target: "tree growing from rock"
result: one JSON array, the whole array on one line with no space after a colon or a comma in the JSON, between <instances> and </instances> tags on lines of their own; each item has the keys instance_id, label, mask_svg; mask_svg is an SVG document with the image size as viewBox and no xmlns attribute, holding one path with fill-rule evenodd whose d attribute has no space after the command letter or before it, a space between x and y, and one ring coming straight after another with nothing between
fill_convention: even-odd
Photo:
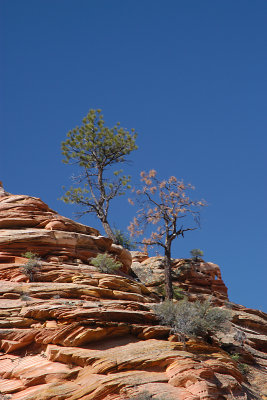
<instances>
[{"instance_id":1,"label":"tree growing from rock","mask_svg":"<svg viewBox=\"0 0 267 400\"><path fill-rule=\"evenodd\" d=\"M88 114L82 121L82 125L68 132L66 140L62 142L62 153L65 157L63 162L67 164L73 164L79 167L79 174L73 177L76 187L71 186L62 198L63 202L77 204L83 207L84 211L79 214L82 215L89 213L95 214L99 219L108 237L110 237L116 243L116 238L108 220L110 203L116 197L124 194L129 185L130 177L122 174L123 170L111 170L115 165L124 163L127 157L133 150L137 149L135 142L137 134L134 129L130 131L121 127L119 121L113 128L108 128L105 124L101 110L95 110L91 109Z\"/></svg>"},{"instance_id":2,"label":"tree growing from rock","mask_svg":"<svg viewBox=\"0 0 267 400\"><path fill-rule=\"evenodd\" d=\"M202 256L203 258L204 252L202 250L198 249L192 249L190 252L191 255L193 260L195 261L199 261L201 258Z\"/></svg>"},{"instance_id":3,"label":"tree growing from rock","mask_svg":"<svg viewBox=\"0 0 267 400\"><path fill-rule=\"evenodd\" d=\"M136 196L136 201L139 206L138 214L133 220L128 228L132 236L136 236L144 235L147 228L152 226L149 238L143 238L142 242L144 246L160 246L164 251L165 292L168 299L173 299L173 292L171 272L171 249L173 241L180 236L184 237L184 232L195 230L199 225L199 214L200 208L204 206L206 202L192 200L187 193L195 188L190 184L185 184L173 176L166 180L159 180L156 176L157 174L155 170L147 172L141 172L141 179L142 185L141 189L133 190ZM193 220L194 226L189 227L183 225L185 221L189 219ZM134 204L133 200L129 199L130 204Z\"/></svg>"}]
</instances>

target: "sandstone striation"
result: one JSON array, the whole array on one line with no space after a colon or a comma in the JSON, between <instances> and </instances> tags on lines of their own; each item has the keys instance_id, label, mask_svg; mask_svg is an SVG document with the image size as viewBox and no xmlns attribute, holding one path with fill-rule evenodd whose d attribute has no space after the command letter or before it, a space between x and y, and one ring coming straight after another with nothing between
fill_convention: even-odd
<instances>
[{"instance_id":1,"label":"sandstone striation","mask_svg":"<svg viewBox=\"0 0 267 400\"><path fill-rule=\"evenodd\" d=\"M161 326L150 305L160 299L156 289L162 282L162 259L145 257L141 254L133 254L133 269L141 280L136 280L129 275L132 259L128 251L116 245L93 229L60 216L38 199L27 196L13 196L5 192L0 200L0 400L121 400L141 398L142 393L147 393L147 399L162 400L233 400L266 399L266 368L267 364L266 345L266 314L228 302L227 289L222 280L219 267L211 263L190 264L189 260L174 260L175 284L185 292L191 300L212 296L214 303L231 309L232 321L227 333L214 336L210 345L199 339L186 341L186 348L167 326ZM122 261L124 267L115 274L103 274L90 264L90 258L105 252ZM22 256L27 251L32 251L40 257L30 276L27 268L28 259ZM231 355L239 354L239 360Z\"/></svg>"},{"instance_id":2,"label":"sandstone striation","mask_svg":"<svg viewBox=\"0 0 267 400\"><path fill-rule=\"evenodd\" d=\"M65 261L74 260L87 262L89 258L95 257L99 253L109 253L123 263L125 273L128 271L131 265L131 256L129 251L112 243L110 239L100 235L96 229L87 226L73 221L60 215L51 209L43 202L40 199L28 196L18 195L8 195L0 197L0 256L21 256L25 249L34 253L49 261Z\"/></svg>"}]
</instances>

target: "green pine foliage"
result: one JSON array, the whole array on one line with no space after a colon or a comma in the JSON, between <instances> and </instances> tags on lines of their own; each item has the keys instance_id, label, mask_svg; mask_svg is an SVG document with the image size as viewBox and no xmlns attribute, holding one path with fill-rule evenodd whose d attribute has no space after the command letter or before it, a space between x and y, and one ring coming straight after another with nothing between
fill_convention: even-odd
<instances>
[{"instance_id":1,"label":"green pine foliage","mask_svg":"<svg viewBox=\"0 0 267 400\"><path fill-rule=\"evenodd\" d=\"M240 358L240 354L236 353L232 354L230 356L233 361L238 362Z\"/></svg>"},{"instance_id":2,"label":"green pine foliage","mask_svg":"<svg viewBox=\"0 0 267 400\"><path fill-rule=\"evenodd\" d=\"M131 250L135 250L137 246L136 245L133 240L130 239L129 235L118 229L114 229L114 232L116 240L116 244L120 245L126 249Z\"/></svg>"},{"instance_id":3,"label":"green pine foliage","mask_svg":"<svg viewBox=\"0 0 267 400\"><path fill-rule=\"evenodd\" d=\"M204 256L204 252L202 250L198 249L192 249L190 252L191 255L194 260L197 261L202 257Z\"/></svg>"},{"instance_id":4,"label":"green pine foliage","mask_svg":"<svg viewBox=\"0 0 267 400\"><path fill-rule=\"evenodd\" d=\"M249 373L249 366L245 363L238 363L238 367L239 371L243 374L241 375L248 375Z\"/></svg>"},{"instance_id":5,"label":"green pine foliage","mask_svg":"<svg viewBox=\"0 0 267 400\"><path fill-rule=\"evenodd\" d=\"M134 129L130 131L121 127L119 122L113 128L108 128L105 124L101 110L95 110L91 109L88 114L82 121L82 125L71 130L67 133L67 138L62 144L62 153L64 157L63 163L75 165L79 168L79 174L73 178L75 185L70 187L62 198L63 202L77 204L83 207L84 211L80 214L92 213L100 219L107 235L115 242L115 237L108 221L108 213L111 200L117 197L125 194L126 190L130 188L130 176L124 175L122 169L114 170L113 167L117 165L125 162L127 157L133 150L137 149L135 142L137 135Z\"/></svg>"},{"instance_id":6,"label":"green pine foliage","mask_svg":"<svg viewBox=\"0 0 267 400\"><path fill-rule=\"evenodd\" d=\"M21 254L21 256L29 259L38 259L38 255L37 254L30 251L26 251L25 253Z\"/></svg>"},{"instance_id":7,"label":"green pine foliage","mask_svg":"<svg viewBox=\"0 0 267 400\"><path fill-rule=\"evenodd\" d=\"M232 354L230 356L233 361L237 363L237 366L239 370L243 375L247 375L249 372L249 368L247 364L240 361L242 358L242 356L240 354L236 353Z\"/></svg>"},{"instance_id":8,"label":"green pine foliage","mask_svg":"<svg viewBox=\"0 0 267 400\"><path fill-rule=\"evenodd\" d=\"M185 296L185 294L182 289L176 286L173 286L173 298L176 300L182 300ZM162 283L154 288L155 292L160 296L164 298L166 297L166 292L164 283Z\"/></svg>"},{"instance_id":9,"label":"green pine foliage","mask_svg":"<svg viewBox=\"0 0 267 400\"><path fill-rule=\"evenodd\" d=\"M121 262L117 261L116 261L111 257L108 254L104 253L105 254L99 254L94 258L90 260L91 264L99 269L99 271L104 273L111 274L118 270L122 265Z\"/></svg>"}]
</instances>

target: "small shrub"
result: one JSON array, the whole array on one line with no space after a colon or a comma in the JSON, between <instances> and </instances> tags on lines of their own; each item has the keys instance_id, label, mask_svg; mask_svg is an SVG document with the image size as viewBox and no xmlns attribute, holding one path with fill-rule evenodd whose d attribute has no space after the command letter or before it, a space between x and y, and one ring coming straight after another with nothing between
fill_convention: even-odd
<instances>
[{"instance_id":1,"label":"small shrub","mask_svg":"<svg viewBox=\"0 0 267 400\"><path fill-rule=\"evenodd\" d=\"M237 363L237 366L239 370L243 375L247 375L249 372L249 368L247 364L240 362L241 357L240 354L236 353L230 355L231 359Z\"/></svg>"},{"instance_id":2,"label":"small shrub","mask_svg":"<svg viewBox=\"0 0 267 400\"><path fill-rule=\"evenodd\" d=\"M174 286L173 289L173 298L176 300L182 300L184 298L185 294L181 288ZM156 293L160 296L164 297L165 299L166 294L165 290L165 286L166 285L162 284L160 285L159 285L154 289Z\"/></svg>"},{"instance_id":3,"label":"small shrub","mask_svg":"<svg viewBox=\"0 0 267 400\"><path fill-rule=\"evenodd\" d=\"M230 318L230 313L227 311L216 307L212 307L210 301L199 302L199 301L192 303L187 298L175 303L169 300L153 306L154 311L158 316L162 324L171 326L173 331L178 334L185 340L185 335L193 337L201 336L205 339L207 339L211 333L218 331L226 331L226 324Z\"/></svg>"},{"instance_id":4,"label":"small shrub","mask_svg":"<svg viewBox=\"0 0 267 400\"><path fill-rule=\"evenodd\" d=\"M21 293L20 298L22 301L27 301L31 300L31 297L29 296L25 293Z\"/></svg>"},{"instance_id":5,"label":"small shrub","mask_svg":"<svg viewBox=\"0 0 267 400\"><path fill-rule=\"evenodd\" d=\"M104 273L113 273L117 270L122 266L121 262L117 261L116 261L111 257L107 254L105 253L103 254L98 254L96 258L91 259L91 264L99 269L99 271L103 272Z\"/></svg>"},{"instance_id":6,"label":"small shrub","mask_svg":"<svg viewBox=\"0 0 267 400\"><path fill-rule=\"evenodd\" d=\"M194 260L195 261L199 261L202 256L203 258L204 252L202 250L198 249L192 249L190 252L191 255Z\"/></svg>"},{"instance_id":7,"label":"small shrub","mask_svg":"<svg viewBox=\"0 0 267 400\"><path fill-rule=\"evenodd\" d=\"M240 372L244 375L247 375L249 372L249 368L247 364L243 363L238 363L238 368Z\"/></svg>"},{"instance_id":8,"label":"small shrub","mask_svg":"<svg viewBox=\"0 0 267 400\"><path fill-rule=\"evenodd\" d=\"M235 354L230 355L231 359L236 362L238 362L239 358L240 360L240 355L237 353L233 353Z\"/></svg>"},{"instance_id":9,"label":"small shrub","mask_svg":"<svg viewBox=\"0 0 267 400\"><path fill-rule=\"evenodd\" d=\"M64 301L64 304L69 306L73 306L75 303L72 301L66 301L68 300Z\"/></svg>"},{"instance_id":10,"label":"small shrub","mask_svg":"<svg viewBox=\"0 0 267 400\"><path fill-rule=\"evenodd\" d=\"M35 278L35 274L37 273L41 266L41 264L39 260L35 259L29 259L29 261L20 268L23 273L27 276L28 276L30 282L34 282Z\"/></svg>"},{"instance_id":11,"label":"small shrub","mask_svg":"<svg viewBox=\"0 0 267 400\"><path fill-rule=\"evenodd\" d=\"M246 338L246 334L242 331L238 330L237 331L234 336L234 339L242 345L240 346L243 346L245 342Z\"/></svg>"},{"instance_id":12,"label":"small shrub","mask_svg":"<svg viewBox=\"0 0 267 400\"><path fill-rule=\"evenodd\" d=\"M38 259L38 255L37 254L30 251L28 251L20 255L23 257L30 259Z\"/></svg>"},{"instance_id":13,"label":"small shrub","mask_svg":"<svg viewBox=\"0 0 267 400\"><path fill-rule=\"evenodd\" d=\"M40 259L37 254L30 251L24 252L26 253L20 254L24 257L29 259L29 261L21 267L21 271L27 276L29 277L29 281L32 282L34 281L34 277L36 272L40 269L41 264Z\"/></svg>"},{"instance_id":14,"label":"small shrub","mask_svg":"<svg viewBox=\"0 0 267 400\"><path fill-rule=\"evenodd\" d=\"M132 241L128 235L122 231L118 229L114 229L114 234L116 238L116 244L120 245L126 249L130 250L134 250L137 248L136 244Z\"/></svg>"}]
</instances>

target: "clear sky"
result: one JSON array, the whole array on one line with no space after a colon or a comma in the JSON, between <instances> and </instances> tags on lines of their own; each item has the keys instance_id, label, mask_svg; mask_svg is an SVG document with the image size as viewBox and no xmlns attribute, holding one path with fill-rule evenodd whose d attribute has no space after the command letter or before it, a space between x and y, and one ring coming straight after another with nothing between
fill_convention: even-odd
<instances>
[{"instance_id":1,"label":"clear sky","mask_svg":"<svg viewBox=\"0 0 267 400\"><path fill-rule=\"evenodd\" d=\"M61 214L73 218L74 207L57 200L63 194L62 185L68 185L72 170L61 162L60 143L64 140L68 131L78 125L90 108L102 108L107 125L111 126L119 120L125 128L135 128L139 134L137 142L139 149L131 155L132 164L125 168L136 183L140 171L154 168L162 178L174 175L196 185L196 198L205 198L209 205L202 214L202 228L176 241L173 246L173 257L188 257L192 248L202 248L206 260L219 264L232 301L250 307L267 311L266 288L267 237L266 177L267 35L267 0L190 0L186 1L176 0L1 0L0 40L1 52L0 88L1 132L0 178L9 192L39 197ZM112 204L110 221L125 230L135 212L124 197ZM102 228L92 215L80 221L96 228Z\"/></svg>"}]
</instances>

